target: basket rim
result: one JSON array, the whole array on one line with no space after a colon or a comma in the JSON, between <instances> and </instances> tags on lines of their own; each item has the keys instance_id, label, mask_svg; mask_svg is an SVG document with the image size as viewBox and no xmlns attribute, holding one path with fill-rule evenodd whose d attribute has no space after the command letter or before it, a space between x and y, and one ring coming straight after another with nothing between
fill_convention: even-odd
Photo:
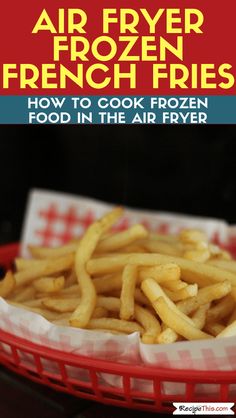
<instances>
[{"instance_id":1,"label":"basket rim","mask_svg":"<svg viewBox=\"0 0 236 418\"><path fill-rule=\"evenodd\" d=\"M188 381L191 374L191 380L201 383L217 383L217 381L224 383L236 381L236 371L211 371L199 370L185 369L187 370L156 367L152 365L131 365L102 359L98 359L79 355L80 354L69 353L40 345L6 332L0 329L0 342L24 351L30 354L39 356L46 359L65 363L68 365L83 368L88 368L92 370L97 370L119 375L123 374L132 376L137 378L141 376L145 379L152 379L156 377L163 380L176 381Z\"/></svg>"}]
</instances>

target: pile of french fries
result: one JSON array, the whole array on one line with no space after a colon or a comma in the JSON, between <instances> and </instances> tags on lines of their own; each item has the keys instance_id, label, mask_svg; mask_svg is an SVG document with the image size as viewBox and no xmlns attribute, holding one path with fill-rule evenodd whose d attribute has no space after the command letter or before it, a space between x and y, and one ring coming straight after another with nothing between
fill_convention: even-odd
<instances>
[{"instance_id":1,"label":"pile of french fries","mask_svg":"<svg viewBox=\"0 0 236 418\"><path fill-rule=\"evenodd\" d=\"M195 340L226 337L236 335L236 263L227 252L208 242L206 235L200 230L183 230L178 236L170 235L160 235L148 232L143 225L137 224L122 232L114 232L112 228L123 213L123 209L118 207L108 213L99 220L90 225L82 237L58 248L50 248L29 246L33 259L15 258L15 271L8 271L0 284L0 295L10 304L40 314L54 324L114 333L114 334L139 332L142 342L148 344L165 344L185 340Z\"/></svg>"}]
</instances>

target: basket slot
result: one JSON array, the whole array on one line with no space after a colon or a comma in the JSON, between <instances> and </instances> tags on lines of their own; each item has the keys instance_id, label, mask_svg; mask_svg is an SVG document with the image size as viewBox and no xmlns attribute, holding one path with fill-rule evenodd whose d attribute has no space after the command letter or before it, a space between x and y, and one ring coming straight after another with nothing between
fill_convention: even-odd
<instances>
[{"instance_id":1,"label":"basket slot","mask_svg":"<svg viewBox=\"0 0 236 418\"><path fill-rule=\"evenodd\" d=\"M36 354L34 354L29 350L28 350L17 348L17 354L18 362L17 366L22 369L27 373L31 373L36 376L38 376L41 374L40 371L37 370L37 366L35 358Z\"/></svg>"},{"instance_id":2,"label":"basket slot","mask_svg":"<svg viewBox=\"0 0 236 418\"><path fill-rule=\"evenodd\" d=\"M10 362L14 361L14 356L12 359L12 346L6 343L1 341L0 344L0 350L1 356L5 358L6 359L8 360L6 361L12 361Z\"/></svg>"},{"instance_id":3,"label":"basket slot","mask_svg":"<svg viewBox=\"0 0 236 418\"><path fill-rule=\"evenodd\" d=\"M20 363L20 360L18 352L15 346L10 346L11 348L12 356L14 360L15 365L17 365L17 367Z\"/></svg>"},{"instance_id":4,"label":"basket slot","mask_svg":"<svg viewBox=\"0 0 236 418\"><path fill-rule=\"evenodd\" d=\"M160 407L160 403L158 403L158 390L156 395L154 389L154 379L136 378L137 377L129 379L133 388L131 389L132 401L130 404L130 407L134 407L134 406L139 409L150 410L155 410L157 403ZM158 388L158 383L157 386Z\"/></svg>"},{"instance_id":5,"label":"basket slot","mask_svg":"<svg viewBox=\"0 0 236 418\"><path fill-rule=\"evenodd\" d=\"M92 370L89 370L89 373L92 385L92 388L96 396L101 400L103 398L103 394L100 392L99 388L98 379L96 371Z\"/></svg>"},{"instance_id":6,"label":"basket slot","mask_svg":"<svg viewBox=\"0 0 236 418\"><path fill-rule=\"evenodd\" d=\"M122 378L123 383L124 395L127 402L130 406L132 406L132 402L133 403L130 391L131 389L130 381L130 377L128 376L123 376L123 380Z\"/></svg>"},{"instance_id":7,"label":"basket slot","mask_svg":"<svg viewBox=\"0 0 236 418\"><path fill-rule=\"evenodd\" d=\"M228 397L227 401L233 401L231 400L235 401L236 397L236 383L233 383L228 385L229 389L229 399Z\"/></svg>"},{"instance_id":8,"label":"basket slot","mask_svg":"<svg viewBox=\"0 0 236 418\"><path fill-rule=\"evenodd\" d=\"M207 383L203 382L201 383L196 383L195 385L193 399L199 402L213 402L220 401L221 399L221 385L218 383Z\"/></svg>"},{"instance_id":9,"label":"basket slot","mask_svg":"<svg viewBox=\"0 0 236 418\"><path fill-rule=\"evenodd\" d=\"M70 387L76 390L78 389L76 388L83 388L87 391L89 389L92 394L92 384L91 379L88 368L82 368L69 365L62 362L63 367L65 368L65 372L67 376L67 381L66 381Z\"/></svg>"},{"instance_id":10,"label":"basket slot","mask_svg":"<svg viewBox=\"0 0 236 418\"><path fill-rule=\"evenodd\" d=\"M194 385L191 384L193 383L189 383L190 387L192 385L188 390L185 382L177 381L179 382L173 381L167 381L163 380L161 381L160 382L160 391L161 389L160 395L160 399L164 400L165 401L172 401L172 400L177 402L187 396L189 400L190 399L194 391Z\"/></svg>"}]
</instances>

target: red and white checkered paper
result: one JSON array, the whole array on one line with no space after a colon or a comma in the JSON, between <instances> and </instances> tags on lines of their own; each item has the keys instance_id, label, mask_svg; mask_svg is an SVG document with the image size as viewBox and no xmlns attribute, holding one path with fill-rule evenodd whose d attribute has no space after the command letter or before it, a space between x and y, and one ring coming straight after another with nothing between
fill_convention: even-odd
<instances>
[{"instance_id":1,"label":"red and white checkered paper","mask_svg":"<svg viewBox=\"0 0 236 418\"><path fill-rule=\"evenodd\" d=\"M193 342L180 342L168 345L147 345L140 343L138 333L127 336L113 335L108 333L91 331L53 325L39 315L9 305L4 301L0 299L0 328L34 342L54 348L91 357L117 360L124 363L154 365L166 368L206 370L236 370L236 337L214 340L205 340ZM21 251L23 256L28 256L27 244L54 246L60 245L71 239L82 234L89 224L109 210L113 206L95 200L47 191L35 190L30 194L23 231ZM149 230L161 232L176 233L182 228L191 227L200 228L207 232L210 239L224 244L235 243L236 227L232 227L222 220L194 217L187 216L127 209L123 217L115 227L118 231L138 222L144 224ZM112 380L109 376L108 383L118 385L117 377ZM170 393L174 386L166 386L166 392Z\"/></svg>"},{"instance_id":2,"label":"red and white checkered paper","mask_svg":"<svg viewBox=\"0 0 236 418\"><path fill-rule=\"evenodd\" d=\"M28 256L27 245L30 243L34 245L55 246L61 245L73 238L80 236L91 223L112 208L112 205L95 200L78 196L79 197L49 191L35 190L30 193L29 200L26 212L22 237L22 247L21 252L23 256ZM230 240L236 241L236 228L229 227L225 221L207 218L198 217L140 210L135 210L127 208L123 217L114 228L116 230L123 230L136 223L140 223L152 231L162 233L178 233L181 229L190 227L203 229L207 232L209 239L224 244Z\"/></svg>"}]
</instances>

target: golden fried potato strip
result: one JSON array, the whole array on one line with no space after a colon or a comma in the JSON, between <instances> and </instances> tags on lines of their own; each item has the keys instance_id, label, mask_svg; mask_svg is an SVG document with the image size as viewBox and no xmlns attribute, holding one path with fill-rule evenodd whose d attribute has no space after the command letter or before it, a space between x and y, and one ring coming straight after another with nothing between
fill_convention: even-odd
<instances>
[{"instance_id":1,"label":"golden fried potato strip","mask_svg":"<svg viewBox=\"0 0 236 418\"><path fill-rule=\"evenodd\" d=\"M86 327L91 317L96 305L96 290L90 275L87 271L86 266L92 255L100 239L105 232L109 230L122 214L122 208L116 208L98 221L89 226L89 227L80 241L75 256L75 269L81 292L81 300L79 305L70 318L70 324L73 326L84 328Z\"/></svg>"}]
</instances>

